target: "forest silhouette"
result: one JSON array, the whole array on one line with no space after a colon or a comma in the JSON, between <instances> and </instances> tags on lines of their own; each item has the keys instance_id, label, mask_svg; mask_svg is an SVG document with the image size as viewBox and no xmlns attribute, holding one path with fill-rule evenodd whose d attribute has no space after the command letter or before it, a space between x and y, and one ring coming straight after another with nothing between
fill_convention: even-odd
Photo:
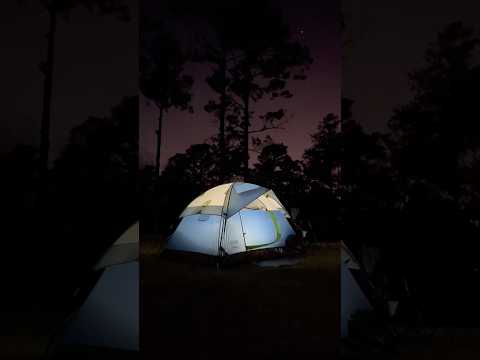
<instances>
[{"instance_id":1,"label":"forest silhouette","mask_svg":"<svg viewBox=\"0 0 480 360\"><path fill-rule=\"evenodd\" d=\"M3 299L21 308L34 304L54 309L70 305L68 299L102 254L128 226L138 219L136 190L138 174L138 97L126 97L120 104L112 108L111 115L104 117L91 116L83 123L72 129L69 141L48 172L48 188L42 188L39 153L37 148L27 145L18 145L1 159L5 174L2 178L2 195L8 212L4 213L4 234L8 240L5 245L8 253L12 254L3 263L6 269L16 269L7 279L7 289L11 289Z\"/></svg>"},{"instance_id":2,"label":"forest silhouette","mask_svg":"<svg viewBox=\"0 0 480 360\"><path fill-rule=\"evenodd\" d=\"M479 249L478 177L479 171L478 110L476 105L479 65L475 57L479 41L473 30L458 22L453 22L445 27L430 44L425 53L425 64L408 74L412 91L412 99L393 110L388 133L362 134L351 112L352 101L345 100L342 131L344 138L344 158L342 164L343 205L345 240L355 250L365 245L377 247L382 255L378 268L378 284L391 298L408 300L415 312L415 319L439 326L475 326L480 318L475 305L479 299L479 260L475 255Z\"/></svg>"},{"instance_id":3,"label":"forest silhouette","mask_svg":"<svg viewBox=\"0 0 480 360\"><path fill-rule=\"evenodd\" d=\"M115 16L120 21L130 21L130 9L125 1L84 0L72 1L54 0L40 1L36 4L18 0L21 10L31 6L42 9L48 16L45 52L45 59L31 59L40 63L39 69L43 76L42 110L38 117L39 139L38 145L18 144L10 151L0 155L3 170L1 195L5 205L4 219L5 253L9 254L2 263L2 269L10 274L6 279L6 291L2 301L19 310L38 308L65 311L70 310L72 294L90 272L92 266L102 254L129 225L138 218L136 211L136 183L138 171L138 97L126 96L121 102L113 107L109 116L103 117L92 116L71 130L69 139L63 150L54 159L50 152L51 132L62 125L51 121L51 115L57 105L52 94L55 78L56 53L58 32L63 30L56 25L61 22L69 22L71 12L78 8L88 9L88 16Z\"/></svg>"}]
</instances>

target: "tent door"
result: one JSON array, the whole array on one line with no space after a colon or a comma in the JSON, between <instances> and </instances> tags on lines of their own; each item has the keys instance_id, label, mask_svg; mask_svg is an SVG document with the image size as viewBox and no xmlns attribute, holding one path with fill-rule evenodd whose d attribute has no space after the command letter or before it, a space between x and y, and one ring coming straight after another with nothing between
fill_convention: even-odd
<instances>
[{"instance_id":1,"label":"tent door","mask_svg":"<svg viewBox=\"0 0 480 360\"><path fill-rule=\"evenodd\" d=\"M225 252L229 255L245 251L247 249L245 247L244 232L240 216L240 213L236 213L225 221L225 229L223 233L223 237L221 240L221 246Z\"/></svg>"},{"instance_id":2,"label":"tent door","mask_svg":"<svg viewBox=\"0 0 480 360\"><path fill-rule=\"evenodd\" d=\"M282 235L281 232L276 215L271 212L267 211L245 209L240 211L242 224L243 224L245 240L247 250L251 250L259 248L278 245Z\"/></svg>"}]
</instances>

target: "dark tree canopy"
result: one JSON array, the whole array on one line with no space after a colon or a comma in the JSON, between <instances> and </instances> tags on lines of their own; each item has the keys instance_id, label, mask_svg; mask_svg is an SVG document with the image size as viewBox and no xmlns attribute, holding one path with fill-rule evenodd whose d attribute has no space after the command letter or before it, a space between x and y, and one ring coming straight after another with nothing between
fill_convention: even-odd
<instances>
[{"instance_id":1,"label":"dark tree canopy","mask_svg":"<svg viewBox=\"0 0 480 360\"><path fill-rule=\"evenodd\" d=\"M480 219L478 189L475 184L478 177L479 142L478 103L479 68L474 56L479 41L473 32L457 21L447 26L429 46L425 55L425 64L411 73L409 77L413 94L412 100L396 108L389 122L390 133L384 134L367 134L352 116L352 100L342 100L342 134L343 142L342 179L342 220L347 230L344 240L358 250L363 246L377 246L381 251L381 260L378 264L378 285L390 296L398 298L412 296L417 308L431 325L441 319L443 325L472 324L471 315L464 312L465 307L471 307L480 298L480 294L470 286L479 280L474 271L480 262L467 254L476 253L480 247L478 240ZM469 298L468 305L458 299ZM384 287L385 276L389 285ZM408 292L404 281L408 282Z\"/></svg>"},{"instance_id":2,"label":"dark tree canopy","mask_svg":"<svg viewBox=\"0 0 480 360\"><path fill-rule=\"evenodd\" d=\"M305 168L305 173L313 180L322 182L328 186L333 186L336 181L335 176L335 172L340 168L342 145L341 138L340 121L336 115L330 113L325 116L318 126L318 131L311 136L312 140L312 147L306 149L304 154Z\"/></svg>"},{"instance_id":3,"label":"dark tree canopy","mask_svg":"<svg viewBox=\"0 0 480 360\"><path fill-rule=\"evenodd\" d=\"M145 18L144 31L142 31L140 61L140 89L143 95L154 103L157 107L162 108L166 111L171 108L193 111L190 105L192 96L191 89L194 80L191 76L184 74L184 66L188 59L182 50L178 41L173 34L168 30L163 21L153 21L147 17Z\"/></svg>"},{"instance_id":4,"label":"dark tree canopy","mask_svg":"<svg viewBox=\"0 0 480 360\"><path fill-rule=\"evenodd\" d=\"M191 76L184 74L184 66L188 59L182 50L178 41L172 33L165 27L165 23L163 19L158 21L151 19L148 15L144 15L141 40L140 59L140 77L139 82L140 90L150 103L155 104L158 110L158 127L156 133L157 138L155 172L158 175L160 171L160 157L162 137L162 130L164 118L167 112L171 109L186 110L193 112L191 104L193 79Z\"/></svg>"},{"instance_id":5,"label":"dark tree canopy","mask_svg":"<svg viewBox=\"0 0 480 360\"><path fill-rule=\"evenodd\" d=\"M393 160L403 175L411 178L436 184L445 191L450 192L452 196L458 197L460 190L457 185L461 182L461 164L470 151L476 151L480 145L480 122L472 120L480 115L477 103L480 97L476 88L479 81L480 66L472 63L474 53L480 42L471 29L465 28L463 24L457 22L449 25L438 36L435 42L430 45L425 56L425 66L411 73L410 80L414 96L410 102L397 108L390 122L390 126L396 146Z\"/></svg>"},{"instance_id":6,"label":"dark tree canopy","mask_svg":"<svg viewBox=\"0 0 480 360\"><path fill-rule=\"evenodd\" d=\"M304 181L302 171L302 165L300 161L294 160L289 156L287 146L280 143L273 143L264 147L258 157L258 163L254 164L253 177L257 183L268 188L275 189L275 192L286 206L298 206L298 193L306 190L305 189Z\"/></svg>"},{"instance_id":7,"label":"dark tree canopy","mask_svg":"<svg viewBox=\"0 0 480 360\"><path fill-rule=\"evenodd\" d=\"M71 131L70 140L56 161L53 171L54 196L57 209L63 209L52 217L64 227L65 236L69 237L70 245L80 246L83 256L77 257L81 264L96 261L98 256L115 240L115 236L119 234L138 218L137 205L138 148L138 97L129 97L113 108L109 117L91 117Z\"/></svg>"}]
</instances>

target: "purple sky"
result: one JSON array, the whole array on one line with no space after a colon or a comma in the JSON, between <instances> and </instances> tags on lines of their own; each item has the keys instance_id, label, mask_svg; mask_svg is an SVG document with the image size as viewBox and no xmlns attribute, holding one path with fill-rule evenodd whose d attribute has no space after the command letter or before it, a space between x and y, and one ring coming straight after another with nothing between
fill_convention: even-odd
<instances>
[{"instance_id":1,"label":"purple sky","mask_svg":"<svg viewBox=\"0 0 480 360\"><path fill-rule=\"evenodd\" d=\"M304 30L304 39L315 59L307 80L295 83L292 88L296 96L286 104L291 118L286 130L271 131L271 136L289 146L290 153L297 158L310 143L309 134L314 131L319 120L328 112L339 113L340 85L344 94L355 100L354 115L368 130L383 130L394 106L405 102L409 96L407 73L422 64L426 46L446 24L455 20L462 20L468 25L477 25L480 2L459 0L453 4L430 0L420 1L407 0L390 4L380 0L372 0L362 4L355 0L343 0L342 4L346 9L347 24L350 28L352 43L342 50L344 61L341 69L341 46L336 17L339 11L340 1L282 0L287 20L294 32L301 26ZM75 9L68 20L59 22L55 63L52 117L52 160L67 142L69 131L92 115L107 116L111 107L119 103L122 97L138 93L138 18L136 12L138 1L130 0L134 20L129 23L122 23L110 17L92 16L84 9ZM6 1L0 16L0 40L2 44L2 65L0 72L3 88L0 152L10 151L16 143L38 144L41 114L42 76L37 65L45 57L47 17L37 2L26 2L22 8L16 1ZM162 164L174 153L184 151L190 144L204 141L216 131L216 125L211 116L203 111L203 106L211 94L202 81L208 70L189 67L189 72L202 75L196 79L194 104L196 112L192 115L172 112L165 121ZM142 103L140 110L141 116L141 142L140 156L145 164L153 161L156 114Z\"/></svg>"},{"instance_id":2,"label":"purple sky","mask_svg":"<svg viewBox=\"0 0 480 360\"><path fill-rule=\"evenodd\" d=\"M291 32L298 35L303 28L302 41L309 47L314 61L305 81L294 81L290 87L294 96L290 100L267 101L257 104L254 110L276 110L275 105L286 108L288 123L284 130L273 130L268 132L274 139L287 145L292 158L300 158L305 148L311 145L310 136L315 130L319 122L329 111L339 115L340 103L341 69L341 43L338 16L341 4L336 0L316 2L301 0L295 2L283 0L285 16L291 28ZM193 75L195 79L193 104L195 112L191 114L184 112L172 111L167 114L163 129L161 163L163 167L170 157L178 152L184 152L191 144L203 142L216 133L218 126L213 116L203 110L204 104L214 96L203 80L210 70L208 66L194 64L187 66L186 73ZM155 153L155 134L157 114L154 105L148 106L145 99L141 99L140 112L140 159L142 164L153 164Z\"/></svg>"}]
</instances>

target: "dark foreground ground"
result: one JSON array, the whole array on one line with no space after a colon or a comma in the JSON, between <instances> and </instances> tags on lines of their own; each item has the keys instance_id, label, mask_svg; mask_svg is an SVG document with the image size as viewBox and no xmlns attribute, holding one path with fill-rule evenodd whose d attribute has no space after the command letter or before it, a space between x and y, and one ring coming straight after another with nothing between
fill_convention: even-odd
<instances>
[{"instance_id":1,"label":"dark foreground ground","mask_svg":"<svg viewBox=\"0 0 480 360\"><path fill-rule=\"evenodd\" d=\"M142 271L141 302L141 358L152 359L169 358L182 359L193 356L197 359L254 359L287 358L300 359L313 356L323 359L339 359L339 248L311 247L302 262L293 266L281 268L263 268L250 264L236 265L217 271L216 267L163 259L159 254L160 248L152 247L144 250L141 261ZM382 349L376 344L364 341L349 346L348 354L342 351L342 359L362 359L427 360L480 359L480 330L441 329L434 334L423 337L402 337L393 349ZM42 359L53 331L62 321L65 314L60 311L49 311L39 308L22 309L4 306L0 312L0 359ZM127 354L95 349L73 349L68 353L57 354L54 359L124 359L139 358L138 354Z\"/></svg>"},{"instance_id":2,"label":"dark foreground ground","mask_svg":"<svg viewBox=\"0 0 480 360\"><path fill-rule=\"evenodd\" d=\"M411 336L403 338L397 340L394 346L390 347L381 347L373 342L354 342L342 347L342 359L355 360L365 359L376 360L461 360L476 360L480 358L480 329L460 329L448 328L446 329L438 329L435 334L431 334L427 336Z\"/></svg>"},{"instance_id":3,"label":"dark foreground ground","mask_svg":"<svg viewBox=\"0 0 480 360\"><path fill-rule=\"evenodd\" d=\"M41 359L45 355L51 334L56 326L62 321L64 314L60 312L46 311L39 309L15 309L4 307L0 313L0 359Z\"/></svg>"},{"instance_id":4,"label":"dark foreground ground","mask_svg":"<svg viewBox=\"0 0 480 360\"><path fill-rule=\"evenodd\" d=\"M297 265L277 268L262 268L252 264L235 265L218 271L215 266L203 265L164 259L152 253L142 257L141 318L141 351L144 358L153 359L173 357L181 359L193 356L197 359L242 359L303 358L314 356L324 359L338 359L339 322L339 248L310 248L304 260Z\"/></svg>"}]
</instances>

